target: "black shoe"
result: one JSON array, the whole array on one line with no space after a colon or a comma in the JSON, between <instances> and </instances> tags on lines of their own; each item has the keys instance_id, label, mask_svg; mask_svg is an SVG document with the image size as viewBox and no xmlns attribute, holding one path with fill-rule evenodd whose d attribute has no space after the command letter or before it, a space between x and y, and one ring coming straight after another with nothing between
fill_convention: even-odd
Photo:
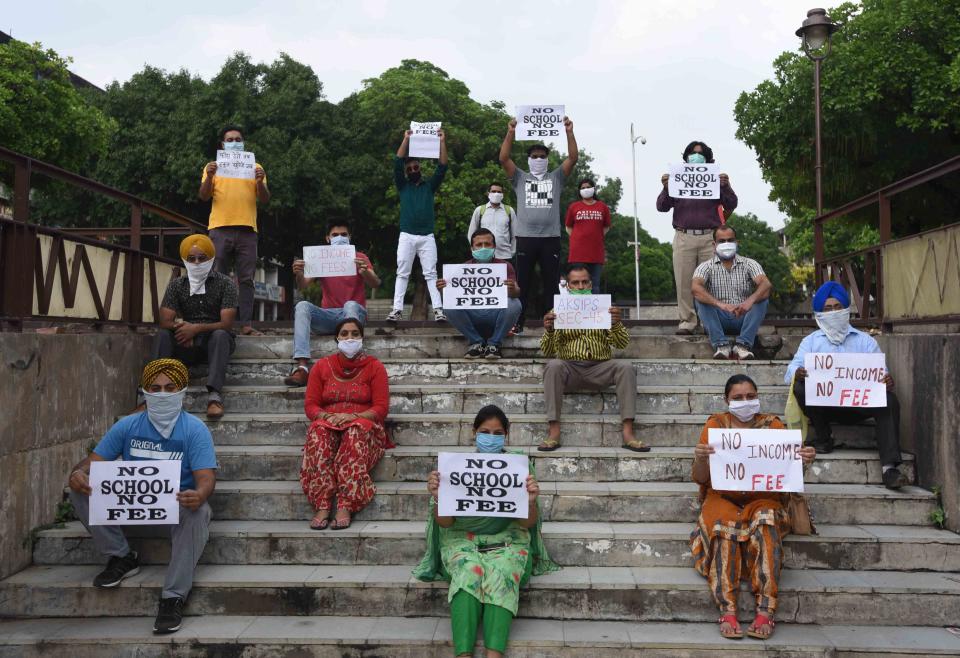
<instances>
[{"instance_id":1,"label":"black shoe","mask_svg":"<svg viewBox=\"0 0 960 658\"><path fill-rule=\"evenodd\" d=\"M524 329L525 328L521 325L517 324L512 328L510 333L515 336L518 336L523 335Z\"/></svg>"},{"instance_id":2,"label":"black shoe","mask_svg":"<svg viewBox=\"0 0 960 658\"><path fill-rule=\"evenodd\" d=\"M133 576L139 573L140 565L138 555L134 550L123 557L111 556L105 569L94 578L93 585L98 588L112 588L118 586L125 578Z\"/></svg>"},{"instance_id":3,"label":"black shoe","mask_svg":"<svg viewBox=\"0 0 960 658\"><path fill-rule=\"evenodd\" d=\"M182 621L182 610L184 603L183 599L179 597L160 598L159 608L153 631L156 634L166 634L175 632L180 629Z\"/></svg>"},{"instance_id":4,"label":"black shoe","mask_svg":"<svg viewBox=\"0 0 960 658\"><path fill-rule=\"evenodd\" d=\"M486 347L486 351L485 360L497 360L501 358L502 354L499 345L489 345Z\"/></svg>"},{"instance_id":5,"label":"black shoe","mask_svg":"<svg viewBox=\"0 0 960 658\"><path fill-rule=\"evenodd\" d=\"M829 440L823 441L815 440L810 443L816 450L817 454L829 454L833 452L835 446L831 437Z\"/></svg>"},{"instance_id":6,"label":"black shoe","mask_svg":"<svg viewBox=\"0 0 960 658\"><path fill-rule=\"evenodd\" d=\"M464 358L469 359L474 359L483 358L486 352L486 348L480 343L476 343L469 346L468 351L465 353Z\"/></svg>"},{"instance_id":7,"label":"black shoe","mask_svg":"<svg viewBox=\"0 0 960 658\"><path fill-rule=\"evenodd\" d=\"M882 478L885 487L892 490L896 490L909 484L909 482L907 478L898 468L894 467L883 473Z\"/></svg>"}]
</instances>

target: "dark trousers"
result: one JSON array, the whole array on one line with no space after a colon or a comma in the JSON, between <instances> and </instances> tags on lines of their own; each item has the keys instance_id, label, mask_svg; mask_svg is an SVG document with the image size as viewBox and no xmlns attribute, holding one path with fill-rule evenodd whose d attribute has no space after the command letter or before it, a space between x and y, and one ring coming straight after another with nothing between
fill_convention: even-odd
<instances>
[{"instance_id":1,"label":"dark trousers","mask_svg":"<svg viewBox=\"0 0 960 658\"><path fill-rule=\"evenodd\" d=\"M868 418L873 418L876 426L876 437L880 459L882 465L902 463L899 442L900 404L894 392L887 390L887 407L857 408L817 406L806 405L804 380L797 380L794 385L794 394L801 408L814 427L817 443L832 443L830 423L854 424Z\"/></svg>"},{"instance_id":2,"label":"dark trousers","mask_svg":"<svg viewBox=\"0 0 960 658\"><path fill-rule=\"evenodd\" d=\"M239 292L239 306L237 320L244 326L249 325L252 319L254 302L254 279L257 263L258 233L251 228L242 226L215 227L208 232L216 251L215 270L229 276L231 263L237 276Z\"/></svg>"},{"instance_id":3,"label":"dark trousers","mask_svg":"<svg viewBox=\"0 0 960 658\"><path fill-rule=\"evenodd\" d=\"M534 267L539 264L541 286L541 298L538 310L541 317L553 307L553 296L559 293L561 237L536 238L532 237L518 237L516 258L517 282L521 290L520 299L523 309L518 323L522 326L527 312Z\"/></svg>"},{"instance_id":4,"label":"dark trousers","mask_svg":"<svg viewBox=\"0 0 960 658\"><path fill-rule=\"evenodd\" d=\"M176 358L188 366L206 362L208 367L207 390L220 394L224 385L226 366L235 347L235 338L230 332L220 329L211 332L201 333L194 337L192 347L183 347L176 342L174 331L167 329L159 329L156 335L153 348L153 358Z\"/></svg>"}]
</instances>

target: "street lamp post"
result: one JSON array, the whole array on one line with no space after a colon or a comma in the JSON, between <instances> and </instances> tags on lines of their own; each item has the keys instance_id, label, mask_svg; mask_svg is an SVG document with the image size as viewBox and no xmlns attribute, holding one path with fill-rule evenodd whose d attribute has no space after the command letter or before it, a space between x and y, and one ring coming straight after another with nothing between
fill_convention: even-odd
<instances>
[{"instance_id":1,"label":"street lamp post","mask_svg":"<svg viewBox=\"0 0 960 658\"><path fill-rule=\"evenodd\" d=\"M635 256L636 313L639 317L640 294L639 279L639 248L638 233L639 221L637 201L636 180L636 142L640 141L641 144L645 144L646 140L644 136L635 135L633 123L630 124L630 132L632 156L632 177L633 199L634 231L634 241L627 244L634 247Z\"/></svg>"},{"instance_id":2,"label":"street lamp post","mask_svg":"<svg viewBox=\"0 0 960 658\"><path fill-rule=\"evenodd\" d=\"M822 188L821 108L820 85L821 62L831 53L832 35L839 27L826 16L826 9L816 8L808 11L807 17L795 34L802 39L802 46L805 53L814 63L815 142L815 169L816 213L819 218L823 213ZM820 262L824 256L822 225L815 222L815 259Z\"/></svg>"}]
</instances>

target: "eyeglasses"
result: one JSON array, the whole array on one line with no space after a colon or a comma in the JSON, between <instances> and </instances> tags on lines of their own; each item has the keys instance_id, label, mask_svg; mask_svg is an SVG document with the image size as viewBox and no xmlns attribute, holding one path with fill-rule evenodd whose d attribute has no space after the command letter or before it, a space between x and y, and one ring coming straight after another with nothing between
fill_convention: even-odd
<instances>
[{"instance_id":1,"label":"eyeglasses","mask_svg":"<svg viewBox=\"0 0 960 658\"><path fill-rule=\"evenodd\" d=\"M209 257L204 254L199 255L188 255L184 260L189 263L194 264L198 264L203 263L209 260Z\"/></svg>"}]
</instances>

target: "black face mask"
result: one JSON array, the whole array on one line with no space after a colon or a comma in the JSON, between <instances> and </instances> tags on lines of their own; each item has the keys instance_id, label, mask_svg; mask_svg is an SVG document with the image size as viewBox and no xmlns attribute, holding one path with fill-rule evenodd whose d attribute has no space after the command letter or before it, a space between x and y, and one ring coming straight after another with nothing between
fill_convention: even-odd
<instances>
[{"instance_id":1,"label":"black face mask","mask_svg":"<svg viewBox=\"0 0 960 658\"><path fill-rule=\"evenodd\" d=\"M419 182L421 179L421 173L418 169L418 171L412 171L407 174L407 177L410 182L415 183Z\"/></svg>"}]
</instances>

